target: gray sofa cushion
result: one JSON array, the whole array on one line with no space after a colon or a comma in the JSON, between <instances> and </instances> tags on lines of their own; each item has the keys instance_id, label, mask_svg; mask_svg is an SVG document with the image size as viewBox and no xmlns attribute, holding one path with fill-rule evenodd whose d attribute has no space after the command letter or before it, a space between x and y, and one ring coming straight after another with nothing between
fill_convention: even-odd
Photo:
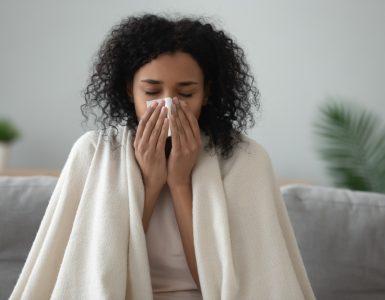
<instances>
[{"instance_id":1,"label":"gray sofa cushion","mask_svg":"<svg viewBox=\"0 0 385 300\"><path fill-rule=\"evenodd\" d=\"M21 177L0 177L0 299L7 299L9 296L20 273L33 242L52 193L57 181L57 177L43 176Z\"/></svg>"},{"instance_id":2,"label":"gray sofa cushion","mask_svg":"<svg viewBox=\"0 0 385 300\"><path fill-rule=\"evenodd\" d=\"M381 194L354 191L327 187L298 185L280 187L281 189L296 236L308 275L317 299L336 299L340 300L371 299L385 299L385 195Z\"/></svg>"}]
</instances>

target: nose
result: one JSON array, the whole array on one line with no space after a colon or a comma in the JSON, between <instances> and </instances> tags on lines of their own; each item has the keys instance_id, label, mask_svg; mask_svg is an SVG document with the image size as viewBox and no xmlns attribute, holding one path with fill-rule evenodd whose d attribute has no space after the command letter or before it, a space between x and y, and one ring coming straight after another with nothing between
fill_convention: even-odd
<instances>
[{"instance_id":1,"label":"nose","mask_svg":"<svg viewBox=\"0 0 385 300\"><path fill-rule=\"evenodd\" d=\"M163 90L161 94L161 98L171 97L172 98L177 97L177 93L175 89L172 87L163 86Z\"/></svg>"}]
</instances>

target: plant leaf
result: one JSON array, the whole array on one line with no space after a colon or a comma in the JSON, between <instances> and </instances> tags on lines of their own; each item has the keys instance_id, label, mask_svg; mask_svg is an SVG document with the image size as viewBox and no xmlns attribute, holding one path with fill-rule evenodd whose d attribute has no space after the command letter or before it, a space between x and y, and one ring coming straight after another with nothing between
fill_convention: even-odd
<instances>
[{"instance_id":1,"label":"plant leaf","mask_svg":"<svg viewBox=\"0 0 385 300\"><path fill-rule=\"evenodd\" d=\"M381 122L378 116L364 109L354 106L350 103L344 103L331 99L320 107L320 116L314 126L318 138L317 150L321 158L326 161L329 173L333 176L334 182L337 186L341 186L356 190L371 191L385 193L385 127L381 127Z\"/></svg>"}]
</instances>

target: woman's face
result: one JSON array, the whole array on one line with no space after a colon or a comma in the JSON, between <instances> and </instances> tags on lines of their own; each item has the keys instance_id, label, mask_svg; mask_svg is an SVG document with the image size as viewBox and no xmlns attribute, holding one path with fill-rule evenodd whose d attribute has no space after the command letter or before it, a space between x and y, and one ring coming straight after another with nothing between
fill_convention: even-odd
<instances>
[{"instance_id":1,"label":"woman's face","mask_svg":"<svg viewBox=\"0 0 385 300\"><path fill-rule=\"evenodd\" d=\"M182 52L178 52L171 54L162 54L142 67L135 73L131 87L128 87L128 93L133 96L136 114L139 121L147 108L146 101L168 97L178 97L178 99L187 103L189 108L198 120L201 111L201 107L207 102L205 95L203 72L195 60L189 54Z\"/></svg>"}]
</instances>

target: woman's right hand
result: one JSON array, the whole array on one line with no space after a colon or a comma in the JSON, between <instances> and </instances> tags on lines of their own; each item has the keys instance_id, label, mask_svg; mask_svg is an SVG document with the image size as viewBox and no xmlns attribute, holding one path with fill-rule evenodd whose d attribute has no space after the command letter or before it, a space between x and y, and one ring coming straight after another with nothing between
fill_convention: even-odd
<instances>
[{"instance_id":1,"label":"woman's right hand","mask_svg":"<svg viewBox=\"0 0 385 300\"><path fill-rule=\"evenodd\" d=\"M162 102L154 106L149 106L143 115L139 122L134 142L135 156L140 167L145 188L159 192L167 181L167 168L165 152L165 144L167 136L168 127L167 110L163 99Z\"/></svg>"}]
</instances>

